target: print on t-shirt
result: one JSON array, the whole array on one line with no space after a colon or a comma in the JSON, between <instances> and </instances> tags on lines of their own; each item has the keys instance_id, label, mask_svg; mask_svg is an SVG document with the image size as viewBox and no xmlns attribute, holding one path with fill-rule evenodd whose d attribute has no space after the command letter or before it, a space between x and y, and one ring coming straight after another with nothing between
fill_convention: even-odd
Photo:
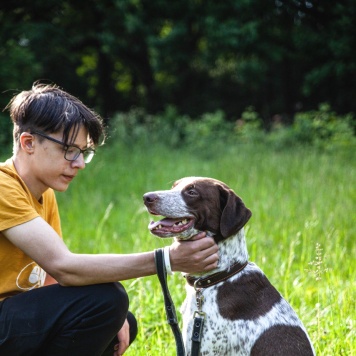
<instances>
[{"instance_id":1,"label":"print on t-shirt","mask_svg":"<svg viewBox=\"0 0 356 356\"><path fill-rule=\"evenodd\" d=\"M43 286L45 281L46 276L46 272L34 262L31 262L22 269L17 277L16 282L17 287L22 290L26 291Z\"/></svg>"}]
</instances>

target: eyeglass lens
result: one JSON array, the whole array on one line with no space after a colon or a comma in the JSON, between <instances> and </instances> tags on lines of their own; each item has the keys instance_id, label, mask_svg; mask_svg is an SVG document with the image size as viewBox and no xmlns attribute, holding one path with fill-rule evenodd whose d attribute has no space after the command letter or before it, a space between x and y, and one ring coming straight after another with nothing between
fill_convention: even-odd
<instances>
[{"instance_id":1,"label":"eyeglass lens","mask_svg":"<svg viewBox=\"0 0 356 356\"><path fill-rule=\"evenodd\" d=\"M66 151L65 155L65 159L72 161L76 160L82 152L83 154L84 162L87 163L89 163L92 159L95 153L95 151L91 149L82 150L79 148L75 146L69 146Z\"/></svg>"}]
</instances>

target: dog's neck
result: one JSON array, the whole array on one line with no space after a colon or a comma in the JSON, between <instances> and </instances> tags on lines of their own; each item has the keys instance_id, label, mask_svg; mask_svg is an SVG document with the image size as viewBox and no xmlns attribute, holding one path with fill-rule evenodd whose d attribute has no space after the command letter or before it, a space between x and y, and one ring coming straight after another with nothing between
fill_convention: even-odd
<instances>
[{"instance_id":1,"label":"dog's neck","mask_svg":"<svg viewBox=\"0 0 356 356\"><path fill-rule=\"evenodd\" d=\"M241 263L242 264L248 261L248 253L246 244L245 239L244 230L243 228L234 235L227 238L223 240L218 243L219 249L219 262L217 268L210 271L206 273L198 274L189 274L190 276L195 277L201 277L211 275L218 272L222 271L227 270L233 265L237 263Z\"/></svg>"}]
</instances>

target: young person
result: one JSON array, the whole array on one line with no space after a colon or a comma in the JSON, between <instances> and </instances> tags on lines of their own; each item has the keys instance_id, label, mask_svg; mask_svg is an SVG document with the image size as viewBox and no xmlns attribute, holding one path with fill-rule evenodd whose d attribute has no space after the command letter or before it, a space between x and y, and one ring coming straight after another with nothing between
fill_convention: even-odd
<instances>
[{"instance_id":1,"label":"young person","mask_svg":"<svg viewBox=\"0 0 356 356\"><path fill-rule=\"evenodd\" d=\"M54 191L64 192L76 176L92 159L104 133L101 118L77 99L54 85L35 83L31 90L22 92L13 98L7 107L13 122L13 157L0 165L0 355L44 355L48 356L61 355L91 356L107 354L122 355L137 334L136 318L128 311L129 304L128 297L123 287L118 281L147 276L155 274L154 252L127 254L75 254L68 249L62 239L59 214ZM172 270L191 273L207 271L217 267L218 249L212 238L200 233L193 241L175 242L169 247Z\"/></svg>"}]
</instances>

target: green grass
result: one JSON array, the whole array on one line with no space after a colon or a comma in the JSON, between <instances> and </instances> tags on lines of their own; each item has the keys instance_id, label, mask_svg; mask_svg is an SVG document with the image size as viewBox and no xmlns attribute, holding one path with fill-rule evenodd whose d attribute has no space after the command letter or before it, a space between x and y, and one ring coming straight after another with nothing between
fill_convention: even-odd
<instances>
[{"instance_id":1,"label":"green grass","mask_svg":"<svg viewBox=\"0 0 356 356\"><path fill-rule=\"evenodd\" d=\"M356 353L355 306L355 228L356 166L351 154L346 152L325 154L311 150L303 149L278 152L262 146L231 146L197 152L190 149L173 150L160 145L138 145L129 147L112 143L103 147L95 159L70 187L67 193L58 195L65 239L72 250L82 252L111 252L126 253L151 250L168 244L148 234L147 228L150 218L142 203L142 195L147 191L170 188L172 182L180 177L192 175L213 177L224 181L238 193L253 212L253 216L247 226L247 241L251 260L256 262L265 272L271 281L292 304L308 329L318 355L350 355ZM131 355L158 355L163 353L174 355L175 349L174 338L166 322L160 286L157 277L153 277L123 282L131 299L131 309L138 317L140 328L138 338L126 354ZM171 293L178 309L184 298L184 282L180 274L176 274L168 279Z\"/></svg>"},{"instance_id":2,"label":"green grass","mask_svg":"<svg viewBox=\"0 0 356 356\"><path fill-rule=\"evenodd\" d=\"M356 165L352 152L332 152L327 154L308 149L277 151L258 145L221 146L211 141L211 149L203 150L182 149L176 150L155 144L125 146L111 142L102 148L91 164L76 179L65 194L57 194L61 213L64 238L71 250L86 253L127 253L152 250L170 242L160 240L149 234L147 228L150 218L142 203L142 195L149 190L169 189L173 181L184 176L209 176L224 181L239 194L254 214L246 227L247 241L251 261L258 263L270 280L288 300L297 312L308 330L318 355L356 355L355 299L356 263L355 235ZM162 295L158 279L153 276L124 282L131 301L130 309L137 315L140 326L138 338L128 351L126 355L175 355L174 338L166 322ZM184 298L184 282L180 274L176 274L168 279L172 296L178 310Z\"/></svg>"}]
</instances>

